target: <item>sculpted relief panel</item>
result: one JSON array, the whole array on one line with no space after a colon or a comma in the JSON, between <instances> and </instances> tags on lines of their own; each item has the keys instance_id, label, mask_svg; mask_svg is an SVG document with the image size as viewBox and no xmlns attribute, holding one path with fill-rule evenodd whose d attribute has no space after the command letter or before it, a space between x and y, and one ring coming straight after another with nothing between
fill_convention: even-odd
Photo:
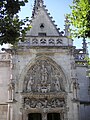
<instances>
[{"instance_id":1,"label":"sculpted relief panel","mask_svg":"<svg viewBox=\"0 0 90 120\"><path fill-rule=\"evenodd\" d=\"M31 99L27 97L28 98L24 98L24 108L28 109L31 108L56 108L60 107L61 108L65 107L65 101L61 99L57 98L53 98L48 100L49 99L37 99L39 100L35 99Z\"/></svg>"},{"instance_id":2,"label":"sculpted relief panel","mask_svg":"<svg viewBox=\"0 0 90 120\"><path fill-rule=\"evenodd\" d=\"M47 60L37 60L35 64L31 66L27 73L27 74L24 80L24 87L23 91L26 92L35 92L42 93L55 92L55 91L57 92L64 91L63 81L64 77L64 76L61 70L59 69L53 64Z\"/></svg>"}]
</instances>

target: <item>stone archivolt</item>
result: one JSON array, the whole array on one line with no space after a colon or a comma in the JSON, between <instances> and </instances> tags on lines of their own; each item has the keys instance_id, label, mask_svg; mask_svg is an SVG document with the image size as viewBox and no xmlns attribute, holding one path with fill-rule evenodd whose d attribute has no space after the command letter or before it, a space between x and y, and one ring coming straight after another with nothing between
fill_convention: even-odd
<instances>
[{"instance_id":1,"label":"stone archivolt","mask_svg":"<svg viewBox=\"0 0 90 120\"><path fill-rule=\"evenodd\" d=\"M59 69L49 61L47 60L37 60L35 64L31 66L27 73L27 74L24 80L23 92L34 92L43 93L56 92L65 91L63 83L63 81L65 78L62 71Z\"/></svg>"}]
</instances>

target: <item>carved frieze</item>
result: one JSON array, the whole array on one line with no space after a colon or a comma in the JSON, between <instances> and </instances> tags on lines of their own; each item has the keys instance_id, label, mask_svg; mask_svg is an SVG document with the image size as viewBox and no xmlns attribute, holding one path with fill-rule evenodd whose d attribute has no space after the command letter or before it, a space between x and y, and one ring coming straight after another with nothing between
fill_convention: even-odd
<instances>
[{"instance_id":1,"label":"carved frieze","mask_svg":"<svg viewBox=\"0 0 90 120\"><path fill-rule=\"evenodd\" d=\"M62 71L59 70L56 66L52 64L47 60L39 60L33 65L32 65L28 71L26 76L24 80L24 84L23 91L26 92L35 92L42 93L57 92L64 91L63 81L64 77L63 79L64 76L62 72Z\"/></svg>"},{"instance_id":2,"label":"carved frieze","mask_svg":"<svg viewBox=\"0 0 90 120\"><path fill-rule=\"evenodd\" d=\"M24 98L24 108L28 108L26 109L33 108L56 108L60 107L58 108L62 107L60 108L65 107L65 101L61 99L57 98L49 99L50 100L46 99L35 99L31 98L33 99L28 98Z\"/></svg>"}]
</instances>

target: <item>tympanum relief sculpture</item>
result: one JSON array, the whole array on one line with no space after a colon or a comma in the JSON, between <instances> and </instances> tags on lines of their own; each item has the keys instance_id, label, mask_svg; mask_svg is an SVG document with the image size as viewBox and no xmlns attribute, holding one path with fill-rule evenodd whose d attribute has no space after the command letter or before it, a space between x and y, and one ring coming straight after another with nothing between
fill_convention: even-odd
<instances>
[{"instance_id":1,"label":"tympanum relief sculpture","mask_svg":"<svg viewBox=\"0 0 90 120\"><path fill-rule=\"evenodd\" d=\"M22 91L27 92L35 92L42 93L57 92L64 91L63 81L64 77L64 76L61 70L59 69L53 64L47 60L37 60L35 64L31 66L27 73L27 74L24 80L24 90Z\"/></svg>"},{"instance_id":2,"label":"tympanum relief sculpture","mask_svg":"<svg viewBox=\"0 0 90 120\"><path fill-rule=\"evenodd\" d=\"M42 111L43 115L43 120L48 120L46 119L47 115L46 116L47 112L55 112L59 110L59 112L63 113L66 108L66 99L65 88L64 83L65 85L65 79L66 81L64 74L59 66L54 62L50 60L46 59L42 59L40 60L36 60L36 62L32 65L31 66L29 70L28 70L26 75L24 79L24 83L22 97L22 104L24 109L23 110L30 112L36 112L36 111L41 113Z\"/></svg>"}]
</instances>

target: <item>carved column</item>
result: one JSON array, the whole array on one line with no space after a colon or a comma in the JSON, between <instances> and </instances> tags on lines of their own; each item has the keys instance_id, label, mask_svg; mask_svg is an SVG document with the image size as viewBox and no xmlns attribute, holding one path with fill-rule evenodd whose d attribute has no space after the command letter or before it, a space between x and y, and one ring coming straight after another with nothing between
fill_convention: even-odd
<instances>
[{"instance_id":1,"label":"carved column","mask_svg":"<svg viewBox=\"0 0 90 120\"><path fill-rule=\"evenodd\" d=\"M13 109L11 105L9 103L8 105L8 111L7 116L7 120L13 120Z\"/></svg>"},{"instance_id":2,"label":"carved column","mask_svg":"<svg viewBox=\"0 0 90 120\"><path fill-rule=\"evenodd\" d=\"M42 120L47 120L47 113L42 113Z\"/></svg>"},{"instance_id":3,"label":"carved column","mask_svg":"<svg viewBox=\"0 0 90 120\"><path fill-rule=\"evenodd\" d=\"M62 111L60 114L60 119L63 120L64 120L64 113Z\"/></svg>"},{"instance_id":4,"label":"carved column","mask_svg":"<svg viewBox=\"0 0 90 120\"><path fill-rule=\"evenodd\" d=\"M20 108L19 116L19 120L23 120L23 108Z\"/></svg>"},{"instance_id":5,"label":"carved column","mask_svg":"<svg viewBox=\"0 0 90 120\"><path fill-rule=\"evenodd\" d=\"M7 120L10 120L10 105L8 103L8 109L7 116Z\"/></svg>"},{"instance_id":6,"label":"carved column","mask_svg":"<svg viewBox=\"0 0 90 120\"><path fill-rule=\"evenodd\" d=\"M68 120L67 110L66 109L63 115L64 119L62 120Z\"/></svg>"},{"instance_id":7,"label":"carved column","mask_svg":"<svg viewBox=\"0 0 90 120\"><path fill-rule=\"evenodd\" d=\"M24 109L25 108L20 108L20 111L19 120L28 120L28 116Z\"/></svg>"}]
</instances>

